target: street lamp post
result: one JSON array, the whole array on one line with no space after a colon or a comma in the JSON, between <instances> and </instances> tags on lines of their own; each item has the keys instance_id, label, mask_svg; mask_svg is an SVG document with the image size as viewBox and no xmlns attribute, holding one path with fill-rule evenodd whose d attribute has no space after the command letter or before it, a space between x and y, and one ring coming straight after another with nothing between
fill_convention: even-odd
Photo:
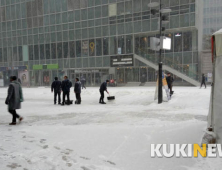
<instances>
[{"instance_id":1,"label":"street lamp post","mask_svg":"<svg viewBox=\"0 0 222 170\"><path fill-rule=\"evenodd\" d=\"M152 8L154 7L158 7L159 5L159 11L155 9L152 9L151 12L154 16L157 12L159 12L160 28L159 27L160 40L159 47L160 45L159 54L159 59L158 82L158 104L161 104L163 100L162 87L162 57L161 58L162 52L162 46L163 40L161 36L162 36L162 31L166 30L164 29L166 28L162 27L163 22L162 21L168 22L166 16L163 15L163 13L167 13L171 12L171 9L167 8L166 9L162 9L162 0L160 0L160 3L156 2L151 2L153 3L148 4L148 7Z\"/></svg>"},{"instance_id":2,"label":"street lamp post","mask_svg":"<svg viewBox=\"0 0 222 170\"><path fill-rule=\"evenodd\" d=\"M162 27L162 16L161 7L162 9L161 4L161 0L160 1L159 9L160 25L160 43L159 58L159 72L158 76L159 74L158 89L158 104L161 104L163 99L162 88L162 56L161 56L162 54L161 43Z\"/></svg>"}]
</instances>

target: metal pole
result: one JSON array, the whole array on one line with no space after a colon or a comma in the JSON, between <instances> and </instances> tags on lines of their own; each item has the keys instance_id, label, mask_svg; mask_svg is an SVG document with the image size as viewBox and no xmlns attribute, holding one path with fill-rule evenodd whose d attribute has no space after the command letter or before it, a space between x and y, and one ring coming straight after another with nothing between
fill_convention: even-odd
<instances>
[{"instance_id":1,"label":"metal pole","mask_svg":"<svg viewBox=\"0 0 222 170\"><path fill-rule=\"evenodd\" d=\"M158 104L161 104L163 99L162 92L162 61L161 56L162 52L161 45L163 43L161 43L162 27L162 20L161 5L161 0L160 1L160 10L159 8L160 12L159 10L160 14L159 13L160 17L160 43L159 58L159 79L158 83L159 81L158 86Z\"/></svg>"}]
</instances>

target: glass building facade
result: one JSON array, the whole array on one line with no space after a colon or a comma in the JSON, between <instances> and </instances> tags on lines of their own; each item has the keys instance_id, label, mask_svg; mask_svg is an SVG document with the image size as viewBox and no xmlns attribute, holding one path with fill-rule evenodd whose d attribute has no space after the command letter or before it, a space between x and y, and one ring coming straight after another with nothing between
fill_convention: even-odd
<instances>
[{"instance_id":1,"label":"glass building facade","mask_svg":"<svg viewBox=\"0 0 222 170\"><path fill-rule=\"evenodd\" d=\"M209 50L211 49L211 35L215 32L222 28L222 5L220 0L203 0L203 49L206 50L206 49Z\"/></svg>"},{"instance_id":2,"label":"glass building facade","mask_svg":"<svg viewBox=\"0 0 222 170\"><path fill-rule=\"evenodd\" d=\"M133 65L129 67L111 67L111 56L132 55L136 54L154 63L158 64L158 53L150 49L150 37L161 37L158 33L159 27L159 14L151 15L151 9L146 5L152 2L160 2L157 0L0 0L0 30L1 34L0 39L0 79L4 79L4 84L7 85L9 76L13 74L18 76L29 85L33 86L50 85L56 75L61 79L64 75L68 75L70 79L83 76L85 77L88 85L97 85L106 79L116 78L117 83L156 81L156 71L136 59ZM165 25L166 30L163 34L172 39L172 47L170 51L163 51L163 63L172 67L196 79L198 72L198 29L196 26L196 4L195 0L162 0L163 7L168 7L172 9L172 13L166 14L170 22Z\"/></svg>"}]
</instances>

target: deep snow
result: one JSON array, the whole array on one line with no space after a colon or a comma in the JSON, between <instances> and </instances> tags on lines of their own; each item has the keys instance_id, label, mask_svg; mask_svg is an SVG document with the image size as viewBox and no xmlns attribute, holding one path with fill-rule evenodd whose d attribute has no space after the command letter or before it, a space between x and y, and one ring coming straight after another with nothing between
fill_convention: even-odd
<instances>
[{"instance_id":1,"label":"deep snow","mask_svg":"<svg viewBox=\"0 0 222 170\"><path fill-rule=\"evenodd\" d=\"M165 143L177 143L181 144L186 143L191 144L196 143L200 143L204 130L207 126L207 117L209 105L210 92L210 88L204 89L200 89L196 87L174 87L175 93L171 101L158 105L154 98L155 87L121 87L113 88L109 87L110 94L116 96L116 100L111 102L107 101L107 105L99 105L99 88L88 88L82 91L82 105L61 106L53 104L53 95L49 88L23 88L25 101L22 105L22 109L17 112L26 118L21 124L14 126L7 125L11 120L11 116L7 111L7 107L4 103L7 92L6 88L0 88L0 108L1 112L0 117L0 170L14 169L23 170L85 170L172 170L221 169L222 165L220 159L188 158L150 158L150 144ZM74 99L74 93L71 91L71 98Z\"/></svg>"}]
</instances>

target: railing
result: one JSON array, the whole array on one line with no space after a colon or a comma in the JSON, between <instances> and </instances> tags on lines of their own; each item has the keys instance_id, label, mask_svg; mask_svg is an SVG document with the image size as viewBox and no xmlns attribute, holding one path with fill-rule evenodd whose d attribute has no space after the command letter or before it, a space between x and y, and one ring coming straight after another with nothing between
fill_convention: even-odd
<instances>
[{"instance_id":1,"label":"railing","mask_svg":"<svg viewBox=\"0 0 222 170\"><path fill-rule=\"evenodd\" d=\"M177 71L178 71L191 78L194 80L199 81L199 74L194 70L198 68L194 66L196 65L191 63L191 66L190 64L184 65L177 63L170 59L166 57L163 57L162 61L164 66L165 65L168 66ZM140 50L136 52L136 54L146 59L154 64L158 65L158 63L159 57L157 55L150 53L150 55L147 51L140 49Z\"/></svg>"}]
</instances>

